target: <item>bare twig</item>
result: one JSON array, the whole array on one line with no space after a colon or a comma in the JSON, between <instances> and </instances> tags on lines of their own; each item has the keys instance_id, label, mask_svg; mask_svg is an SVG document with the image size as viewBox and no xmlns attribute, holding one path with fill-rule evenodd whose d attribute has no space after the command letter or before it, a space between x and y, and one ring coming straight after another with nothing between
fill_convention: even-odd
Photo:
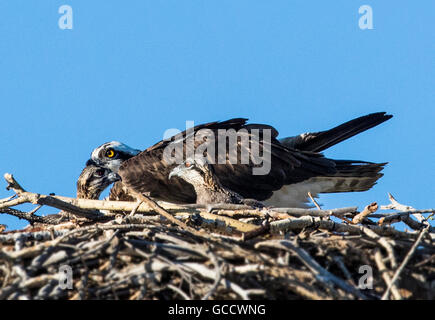
<instances>
[{"instance_id":1,"label":"bare twig","mask_svg":"<svg viewBox=\"0 0 435 320\"><path fill-rule=\"evenodd\" d=\"M364 210L355 216L352 221L352 224L356 224L360 223L369 215L377 211L378 207L377 203L375 202L372 203L364 208Z\"/></svg>"},{"instance_id":2,"label":"bare twig","mask_svg":"<svg viewBox=\"0 0 435 320\"><path fill-rule=\"evenodd\" d=\"M374 254L374 258L382 277L384 280L387 286L391 286L391 290L393 295L396 300L401 300L402 298L395 284L392 284L390 275L388 274L388 270L385 265L383 261L383 258L381 254L380 250L376 249Z\"/></svg>"},{"instance_id":3,"label":"bare twig","mask_svg":"<svg viewBox=\"0 0 435 320\"><path fill-rule=\"evenodd\" d=\"M19 195L22 193L26 192L14 178L12 174L6 173L5 172L4 177L8 184L7 189L8 190L12 189L15 193Z\"/></svg>"},{"instance_id":4,"label":"bare twig","mask_svg":"<svg viewBox=\"0 0 435 320\"><path fill-rule=\"evenodd\" d=\"M429 227L428 226L422 230L421 231L417 239L407 254L399 267L396 271L387 289L384 294L383 293L382 300L383 300L387 299L391 288L397 280L406 265L412 256L423 238L428 231Z\"/></svg>"},{"instance_id":5,"label":"bare twig","mask_svg":"<svg viewBox=\"0 0 435 320\"><path fill-rule=\"evenodd\" d=\"M420 214L417 210L410 206L400 204L393 196L392 194L388 193L389 199L391 203L390 204L385 206L381 206L381 210L386 210L393 209L401 211L414 211L415 209L415 213L413 214L417 220L421 223L425 221L425 217Z\"/></svg>"},{"instance_id":6,"label":"bare twig","mask_svg":"<svg viewBox=\"0 0 435 320\"><path fill-rule=\"evenodd\" d=\"M344 290L354 295L359 298L363 299L367 299L367 297L354 287L348 284L344 281L331 273L322 267L303 249L289 241L284 240L278 241L273 240L261 242L256 245L258 247L270 245L278 245L284 249L289 249L297 254L297 255L306 266L314 273L318 276L324 281L329 281L338 286Z\"/></svg>"},{"instance_id":7,"label":"bare twig","mask_svg":"<svg viewBox=\"0 0 435 320\"><path fill-rule=\"evenodd\" d=\"M311 193L312 192L308 192L308 195L310 199L319 211L320 209L321 211L321 207L320 206L313 197Z\"/></svg>"}]
</instances>

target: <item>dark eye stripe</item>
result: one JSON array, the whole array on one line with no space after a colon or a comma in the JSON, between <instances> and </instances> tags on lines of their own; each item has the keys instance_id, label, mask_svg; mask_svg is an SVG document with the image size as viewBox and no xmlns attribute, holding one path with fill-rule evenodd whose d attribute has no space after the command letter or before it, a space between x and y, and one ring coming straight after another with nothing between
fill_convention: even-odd
<instances>
[{"instance_id":1,"label":"dark eye stripe","mask_svg":"<svg viewBox=\"0 0 435 320\"><path fill-rule=\"evenodd\" d=\"M100 177L104 175L105 174L105 170L103 169L98 169L96 172L97 176L101 176Z\"/></svg>"},{"instance_id":2,"label":"dark eye stripe","mask_svg":"<svg viewBox=\"0 0 435 320\"><path fill-rule=\"evenodd\" d=\"M116 152L116 157L119 159L123 160L127 160L133 157L134 156L130 154L125 152L119 151Z\"/></svg>"},{"instance_id":3,"label":"dark eye stripe","mask_svg":"<svg viewBox=\"0 0 435 320\"><path fill-rule=\"evenodd\" d=\"M100 151L98 155L99 158L101 159L105 157L105 149L104 149L100 150Z\"/></svg>"}]
</instances>

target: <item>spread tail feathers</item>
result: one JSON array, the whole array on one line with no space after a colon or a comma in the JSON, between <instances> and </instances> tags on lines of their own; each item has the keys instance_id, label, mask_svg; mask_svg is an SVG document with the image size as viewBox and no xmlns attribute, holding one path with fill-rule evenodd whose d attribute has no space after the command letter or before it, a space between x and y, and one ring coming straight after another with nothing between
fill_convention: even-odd
<instances>
[{"instance_id":1,"label":"spread tail feathers","mask_svg":"<svg viewBox=\"0 0 435 320\"><path fill-rule=\"evenodd\" d=\"M386 163L374 163L358 161L339 160L335 160L337 172L331 175L314 177L307 180L297 183L283 186L280 190L274 191L272 197L266 200L264 204L280 207L309 207L308 191L315 197L322 193L356 192L368 190L375 185L378 179L384 175L381 172Z\"/></svg>"},{"instance_id":2,"label":"spread tail feathers","mask_svg":"<svg viewBox=\"0 0 435 320\"><path fill-rule=\"evenodd\" d=\"M316 178L327 181L328 179L331 183L330 186L326 186L320 193L328 193L347 192L364 191L368 190L376 184L377 180L383 176L381 172L384 167L387 163L374 163L357 161L335 160L336 164L337 173L330 176Z\"/></svg>"}]
</instances>

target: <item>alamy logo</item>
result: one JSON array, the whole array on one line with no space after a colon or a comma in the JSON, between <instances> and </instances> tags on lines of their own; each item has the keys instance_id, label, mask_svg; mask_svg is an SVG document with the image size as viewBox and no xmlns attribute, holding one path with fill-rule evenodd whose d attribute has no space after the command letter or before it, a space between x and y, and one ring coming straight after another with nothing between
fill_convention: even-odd
<instances>
[{"instance_id":1,"label":"alamy logo","mask_svg":"<svg viewBox=\"0 0 435 320\"><path fill-rule=\"evenodd\" d=\"M67 5L63 5L59 7L58 13L63 15L58 19L58 24L59 28L63 30L68 29L73 29L73 11L71 6Z\"/></svg>"},{"instance_id":2,"label":"alamy logo","mask_svg":"<svg viewBox=\"0 0 435 320\"><path fill-rule=\"evenodd\" d=\"M362 5L359 9L359 14L363 14L362 15L359 19L359 28L362 30L369 29L373 29L373 11L371 6L367 5Z\"/></svg>"},{"instance_id":3,"label":"alamy logo","mask_svg":"<svg viewBox=\"0 0 435 320\"><path fill-rule=\"evenodd\" d=\"M359 273L360 274L364 274L360 277L359 281L358 286L359 289L373 289L373 271L371 266L367 265L361 265L358 271Z\"/></svg>"},{"instance_id":4,"label":"alamy logo","mask_svg":"<svg viewBox=\"0 0 435 320\"><path fill-rule=\"evenodd\" d=\"M72 268L68 265L61 265L59 269L59 287L64 290L67 289L73 289L73 275Z\"/></svg>"},{"instance_id":5,"label":"alamy logo","mask_svg":"<svg viewBox=\"0 0 435 320\"><path fill-rule=\"evenodd\" d=\"M269 173L271 168L271 144L272 134L271 129L252 129L248 130L244 128L237 131L233 129L218 129L216 136L216 132L206 128L195 131L193 127L193 121L187 121L185 135L180 131L176 129L170 129L165 132L164 136L164 140L171 141L164 150L163 157L164 161L170 164L181 164L185 159L192 158L211 164L248 164L252 165L252 175L265 175Z\"/></svg>"}]
</instances>

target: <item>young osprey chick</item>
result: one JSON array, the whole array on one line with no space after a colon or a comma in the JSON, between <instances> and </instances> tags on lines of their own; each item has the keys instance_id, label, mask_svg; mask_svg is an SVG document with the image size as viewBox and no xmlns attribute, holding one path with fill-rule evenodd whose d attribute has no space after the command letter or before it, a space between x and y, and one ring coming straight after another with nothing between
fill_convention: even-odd
<instances>
[{"instance_id":1,"label":"young osprey chick","mask_svg":"<svg viewBox=\"0 0 435 320\"><path fill-rule=\"evenodd\" d=\"M114 182L120 180L119 176L115 173L112 173L109 169L99 166L92 162L88 161L87 165L82 171L77 181L77 198L96 200L98 200L102 191ZM77 220L77 218L69 212L63 210L58 213L45 216L46 221L49 221L54 224L58 224L69 221L72 219ZM33 227L37 227L42 226L38 223L33 223Z\"/></svg>"},{"instance_id":2,"label":"young osprey chick","mask_svg":"<svg viewBox=\"0 0 435 320\"><path fill-rule=\"evenodd\" d=\"M110 170L92 163L88 162L86 167L83 170L78 179L77 184L77 198L90 199L98 200L102 192L111 184L121 179L119 177L116 173L111 172Z\"/></svg>"},{"instance_id":3,"label":"young osprey chick","mask_svg":"<svg viewBox=\"0 0 435 320\"><path fill-rule=\"evenodd\" d=\"M222 185L215 174L212 166L202 159L187 158L184 162L173 169L169 175L169 179L175 176L179 177L193 186L196 194L196 203L204 205L221 203L244 204L260 207L263 207L262 203L252 199L245 199L237 193L230 190Z\"/></svg>"}]
</instances>

